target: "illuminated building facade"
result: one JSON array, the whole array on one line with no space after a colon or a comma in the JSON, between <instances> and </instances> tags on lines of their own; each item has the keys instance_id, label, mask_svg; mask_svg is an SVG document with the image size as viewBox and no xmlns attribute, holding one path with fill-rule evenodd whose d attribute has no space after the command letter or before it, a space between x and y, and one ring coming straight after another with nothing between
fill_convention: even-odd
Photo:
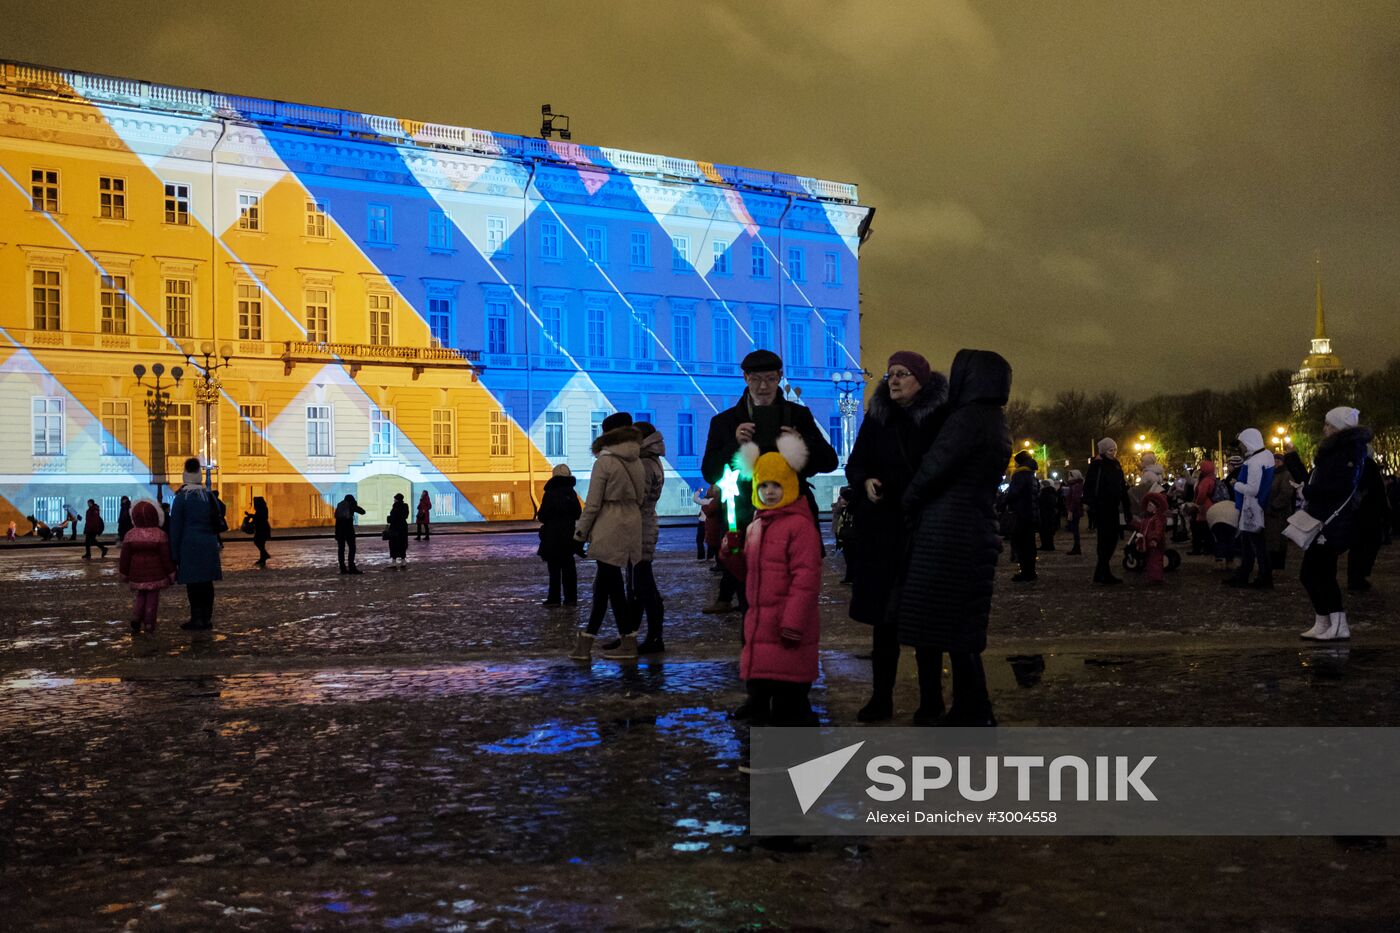
<instances>
[{"instance_id":1,"label":"illuminated building facade","mask_svg":"<svg viewBox=\"0 0 1400 933\"><path fill-rule=\"evenodd\" d=\"M0 420L11 442L0 448L0 511L47 520L96 498L112 523L120 495L147 495L190 454L206 455L232 516L264 495L279 526L329 521L331 504L350 491L378 522L396 493L430 492L436 521L527 518L553 464L568 463L586 490L591 442L604 415L623 409L655 423L668 439L666 514L690 513L709 420L742 393L738 361L755 346L782 353L791 390L834 435L842 423L832 371L859 369L858 246L873 211L858 204L855 186L768 172L0 62ZM185 370L153 424L147 396L154 365Z\"/></svg>"}]
</instances>

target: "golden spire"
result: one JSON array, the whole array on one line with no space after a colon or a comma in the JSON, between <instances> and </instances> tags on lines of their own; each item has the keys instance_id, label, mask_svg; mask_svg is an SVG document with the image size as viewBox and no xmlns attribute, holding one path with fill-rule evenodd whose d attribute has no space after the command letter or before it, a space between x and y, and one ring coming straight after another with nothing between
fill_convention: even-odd
<instances>
[{"instance_id":1,"label":"golden spire","mask_svg":"<svg viewBox=\"0 0 1400 933\"><path fill-rule=\"evenodd\" d=\"M1326 339L1321 276L1321 263L1320 250L1315 254L1316 300L1316 315L1314 339Z\"/></svg>"}]
</instances>

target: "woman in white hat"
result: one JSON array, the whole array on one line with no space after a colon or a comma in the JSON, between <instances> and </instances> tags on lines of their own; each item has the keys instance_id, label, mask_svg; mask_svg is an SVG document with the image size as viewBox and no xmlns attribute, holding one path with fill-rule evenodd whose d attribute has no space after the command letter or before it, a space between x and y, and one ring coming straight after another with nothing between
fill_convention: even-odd
<instances>
[{"instance_id":1,"label":"woman in white hat","mask_svg":"<svg viewBox=\"0 0 1400 933\"><path fill-rule=\"evenodd\" d=\"M1286 443L1285 466L1297 482L1303 482L1303 511L1324 524L1304 553L1299 577L1315 609L1315 624L1300 636L1306 639L1325 641L1350 639L1350 631L1337 578L1338 556L1349 548L1353 531L1357 490L1372 434L1370 429L1359 425L1359 411L1343 406L1330 410L1325 417L1322 440L1315 453L1312 471L1307 471L1292 444Z\"/></svg>"}]
</instances>

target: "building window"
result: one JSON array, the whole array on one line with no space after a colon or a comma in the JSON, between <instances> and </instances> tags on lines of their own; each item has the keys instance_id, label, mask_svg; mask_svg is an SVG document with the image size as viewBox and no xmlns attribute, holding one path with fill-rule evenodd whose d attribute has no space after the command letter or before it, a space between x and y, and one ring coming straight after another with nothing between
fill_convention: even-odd
<instances>
[{"instance_id":1,"label":"building window","mask_svg":"<svg viewBox=\"0 0 1400 933\"><path fill-rule=\"evenodd\" d=\"M456 416L455 410L449 409L434 409L431 416L432 432L432 451L434 456L443 457L455 456Z\"/></svg>"},{"instance_id":2,"label":"building window","mask_svg":"<svg viewBox=\"0 0 1400 933\"><path fill-rule=\"evenodd\" d=\"M439 347L451 347L451 336L452 304L450 299L445 297L428 298L428 320L431 339L434 346Z\"/></svg>"},{"instance_id":3,"label":"building window","mask_svg":"<svg viewBox=\"0 0 1400 933\"><path fill-rule=\"evenodd\" d=\"M452 228L447 214L440 210L430 210L428 218L428 244L429 248L447 250L452 248Z\"/></svg>"},{"instance_id":4,"label":"building window","mask_svg":"<svg viewBox=\"0 0 1400 933\"><path fill-rule=\"evenodd\" d=\"M650 312L634 310L631 326L631 348L633 360L647 360L651 359L652 340L650 331L652 322Z\"/></svg>"},{"instance_id":5,"label":"building window","mask_svg":"<svg viewBox=\"0 0 1400 933\"><path fill-rule=\"evenodd\" d=\"M600 226L588 226L585 230L585 246L588 257L597 264L605 264L607 260L607 243L604 229Z\"/></svg>"},{"instance_id":6,"label":"building window","mask_svg":"<svg viewBox=\"0 0 1400 933\"><path fill-rule=\"evenodd\" d=\"M833 449L839 452L843 449L843 423L841 415L833 415L829 417L828 424L829 441Z\"/></svg>"},{"instance_id":7,"label":"building window","mask_svg":"<svg viewBox=\"0 0 1400 933\"><path fill-rule=\"evenodd\" d=\"M457 494L454 492L439 492L434 503L434 512L441 518L457 516Z\"/></svg>"},{"instance_id":8,"label":"building window","mask_svg":"<svg viewBox=\"0 0 1400 933\"><path fill-rule=\"evenodd\" d=\"M690 245L688 236L674 236L672 240L672 271L683 272L690 270Z\"/></svg>"},{"instance_id":9,"label":"building window","mask_svg":"<svg viewBox=\"0 0 1400 933\"><path fill-rule=\"evenodd\" d=\"M689 361L693 359L694 353L693 326L693 318L688 314L674 314L673 319L673 339L672 352L678 361Z\"/></svg>"},{"instance_id":10,"label":"building window","mask_svg":"<svg viewBox=\"0 0 1400 933\"><path fill-rule=\"evenodd\" d=\"M506 515L513 514L514 510L513 501L513 493L510 491L492 493L492 505L494 514L499 515Z\"/></svg>"},{"instance_id":11,"label":"building window","mask_svg":"<svg viewBox=\"0 0 1400 933\"><path fill-rule=\"evenodd\" d=\"M677 457L695 457L695 432L694 413L684 411L677 413Z\"/></svg>"},{"instance_id":12,"label":"building window","mask_svg":"<svg viewBox=\"0 0 1400 933\"><path fill-rule=\"evenodd\" d=\"M602 423L609 415L608 411L598 410L590 413L590 443L598 438L602 433Z\"/></svg>"},{"instance_id":13,"label":"building window","mask_svg":"<svg viewBox=\"0 0 1400 933\"><path fill-rule=\"evenodd\" d=\"M240 422L239 427L239 455L245 457L262 457L266 455L265 426L265 405L257 403L239 405Z\"/></svg>"},{"instance_id":14,"label":"building window","mask_svg":"<svg viewBox=\"0 0 1400 933\"><path fill-rule=\"evenodd\" d=\"M66 518L63 508L63 499L59 496L42 496L33 498L33 509L31 514L39 521L51 526L56 525Z\"/></svg>"},{"instance_id":15,"label":"building window","mask_svg":"<svg viewBox=\"0 0 1400 933\"><path fill-rule=\"evenodd\" d=\"M238 283L237 288L238 334L240 340L262 340L262 287L255 283Z\"/></svg>"},{"instance_id":16,"label":"building window","mask_svg":"<svg viewBox=\"0 0 1400 933\"><path fill-rule=\"evenodd\" d=\"M830 369L836 369L841 367L843 362L844 328L841 324L827 323L825 327L825 341L824 354L826 367Z\"/></svg>"},{"instance_id":17,"label":"building window","mask_svg":"<svg viewBox=\"0 0 1400 933\"><path fill-rule=\"evenodd\" d=\"M126 220L126 180L120 177L106 176L99 176L99 216L104 219Z\"/></svg>"},{"instance_id":18,"label":"building window","mask_svg":"<svg viewBox=\"0 0 1400 933\"><path fill-rule=\"evenodd\" d=\"M788 352L785 362L789 365L797 367L804 367L808 365L808 325L806 321L800 320L788 320Z\"/></svg>"},{"instance_id":19,"label":"building window","mask_svg":"<svg viewBox=\"0 0 1400 933\"><path fill-rule=\"evenodd\" d=\"M505 243L506 219L498 216L490 216L486 218L487 241L487 254L506 254Z\"/></svg>"},{"instance_id":20,"label":"building window","mask_svg":"<svg viewBox=\"0 0 1400 933\"><path fill-rule=\"evenodd\" d=\"M370 294L368 298L369 310L369 341L371 345L388 346L391 342L391 324L392 296L385 294Z\"/></svg>"},{"instance_id":21,"label":"building window","mask_svg":"<svg viewBox=\"0 0 1400 933\"><path fill-rule=\"evenodd\" d=\"M308 406L306 410L307 450L308 457L333 457L333 410L330 405L323 406Z\"/></svg>"},{"instance_id":22,"label":"building window","mask_svg":"<svg viewBox=\"0 0 1400 933\"><path fill-rule=\"evenodd\" d=\"M34 397L32 401L32 428L33 442L32 451L34 456L61 456L64 452L64 399L60 397Z\"/></svg>"},{"instance_id":23,"label":"building window","mask_svg":"<svg viewBox=\"0 0 1400 933\"><path fill-rule=\"evenodd\" d=\"M638 410L633 412L634 423L645 423L654 424L653 412L647 410Z\"/></svg>"},{"instance_id":24,"label":"building window","mask_svg":"<svg viewBox=\"0 0 1400 933\"><path fill-rule=\"evenodd\" d=\"M487 352L493 354L505 354L509 352L509 320L507 307L504 303L492 302L486 305L487 339Z\"/></svg>"},{"instance_id":25,"label":"building window","mask_svg":"<svg viewBox=\"0 0 1400 933\"><path fill-rule=\"evenodd\" d=\"M262 195L255 192L241 191L237 193L239 216L238 227L242 230L258 232L263 231L261 205Z\"/></svg>"},{"instance_id":26,"label":"building window","mask_svg":"<svg viewBox=\"0 0 1400 933\"><path fill-rule=\"evenodd\" d=\"M800 248L794 247L787 250L787 271L794 282L805 282L805 251Z\"/></svg>"},{"instance_id":27,"label":"building window","mask_svg":"<svg viewBox=\"0 0 1400 933\"><path fill-rule=\"evenodd\" d=\"M389 205L373 203L367 205L367 242L372 244L387 245L391 243L392 226L391 209Z\"/></svg>"},{"instance_id":28,"label":"building window","mask_svg":"<svg viewBox=\"0 0 1400 933\"><path fill-rule=\"evenodd\" d=\"M545 412L545 456L549 458L563 458L565 454L565 431L564 412L552 410Z\"/></svg>"},{"instance_id":29,"label":"building window","mask_svg":"<svg viewBox=\"0 0 1400 933\"><path fill-rule=\"evenodd\" d=\"M840 285L840 264L838 252L825 252L823 262L823 282L827 285Z\"/></svg>"},{"instance_id":30,"label":"building window","mask_svg":"<svg viewBox=\"0 0 1400 933\"><path fill-rule=\"evenodd\" d=\"M321 238L327 237L328 222L325 204L316 200L308 199L305 203L306 219L306 236Z\"/></svg>"},{"instance_id":31,"label":"building window","mask_svg":"<svg viewBox=\"0 0 1400 933\"><path fill-rule=\"evenodd\" d=\"M607 319L607 310L604 306L593 305L588 308L586 313L587 345L587 353L589 357L602 359L607 355L606 327Z\"/></svg>"},{"instance_id":32,"label":"building window","mask_svg":"<svg viewBox=\"0 0 1400 933\"><path fill-rule=\"evenodd\" d=\"M751 246L751 275L755 278L768 278L767 252L765 245L756 241Z\"/></svg>"},{"instance_id":33,"label":"building window","mask_svg":"<svg viewBox=\"0 0 1400 933\"><path fill-rule=\"evenodd\" d=\"M492 410L490 414L489 426L490 446L490 456L511 456L510 418L506 412L499 410Z\"/></svg>"},{"instance_id":34,"label":"building window","mask_svg":"<svg viewBox=\"0 0 1400 933\"><path fill-rule=\"evenodd\" d=\"M715 239L712 243L712 253L713 259L712 270L715 274L728 275L731 271L728 244Z\"/></svg>"},{"instance_id":35,"label":"building window","mask_svg":"<svg viewBox=\"0 0 1400 933\"><path fill-rule=\"evenodd\" d=\"M177 278L166 278L162 285L164 300L166 324L166 331L169 336L186 338L192 335L192 299L193 283L191 279Z\"/></svg>"},{"instance_id":36,"label":"building window","mask_svg":"<svg viewBox=\"0 0 1400 933\"><path fill-rule=\"evenodd\" d=\"M394 432L392 420L392 413L374 407L370 412L370 453L372 457L389 457L393 455L394 449Z\"/></svg>"},{"instance_id":37,"label":"building window","mask_svg":"<svg viewBox=\"0 0 1400 933\"><path fill-rule=\"evenodd\" d=\"M101 440L101 455L111 457L122 457L130 455L130 404L128 400L103 400L100 404L100 415L102 431Z\"/></svg>"},{"instance_id":38,"label":"building window","mask_svg":"<svg viewBox=\"0 0 1400 933\"><path fill-rule=\"evenodd\" d=\"M713 358L716 363L729 364L733 363L733 321L728 312L716 312L713 318Z\"/></svg>"},{"instance_id":39,"label":"building window","mask_svg":"<svg viewBox=\"0 0 1400 933\"><path fill-rule=\"evenodd\" d=\"M100 310L101 316L100 329L103 334L126 334L128 330L128 308L127 277L123 275L101 275L100 280Z\"/></svg>"},{"instance_id":40,"label":"building window","mask_svg":"<svg viewBox=\"0 0 1400 933\"><path fill-rule=\"evenodd\" d=\"M165 422L165 436L166 448L165 452L168 457L186 457L194 455L193 403L185 402L170 403Z\"/></svg>"},{"instance_id":41,"label":"building window","mask_svg":"<svg viewBox=\"0 0 1400 933\"><path fill-rule=\"evenodd\" d=\"M561 354L563 343L563 312L561 306L554 304L542 305L540 310L541 324L540 352L542 356L556 357Z\"/></svg>"},{"instance_id":42,"label":"building window","mask_svg":"<svg viewBox=\"0 0 1400 933\"><path fill-rule=\"evenodd\" d=\"M630 245L629 258L631 266L641 268L649 268L651 264L650 243L650 234L645 231L633 231L630 235Z\"/></svg>"},{"instance_id":43,"label":"building window","mask_svg":"<svg viewBox=\"0 0 1400 933\"><path fill-rule=\"evenodd\" d=\"M772 320L766 317L755 317L752 322L752 338L754 349L772 349Z\"/></svg>"},{"instance_id":44,"label":"building window","mask_svg":"<svg viewBox=\"0 0 1400 933\"><path fill-rule=\"evenodd\" d=\"M34 324L35 330L60 330L61 274L59 270L37 269L32 272Z\"/></svg>"},{"instance_id":45,"label":"building window","mask_svg":"<svg viewBox=\"0 0 1400 933\"><path fill-rule=\"evenodd\" d=\"M190 225L190 185L181 183L164 183L164 223L185 226Z\"/></svg>"},{"instance_id":46,"label":"building window","mask_svg":"<svg viewBox=\"0 0 1400 933\"><path fill-rule=\"evenodd\" d=\"M559 225L552 221L542 221L540 225L540 253L543 259L562 259L562 254Z\"/></svg>"},{"instance_id":47,"label":"building window","mask_svg":"<svg viewBox=\"0 0 1400 933\"><path fill-rule=\"evenodd\" d=\"M115 528L120 516L121 496L102 496L99 500L100 513L104 523L108 527Z\"/></svg>"},{"instance_id":48,"label":"building window","mask_svg":"<svg viewBox=\"0 0 1400 933\"><path fill-rule=\"evenodd\" d=\"M31 174L31 185L32 207L34 211L45 211L51 213L57 213L59 209L59 174L57 170L41 169L32 169Z\"/></svg>"},{"instance_id":49,"label":"building window","mask_svg":"<svg viewBox=\"0 0 1400 933\"><path fill-rule=\"evenodd\" d=\"M324 344L329 342L329 319L330 289L322 287L306 288L304 297L307 341L311 343Z\"/></svg>"}]
</instances>

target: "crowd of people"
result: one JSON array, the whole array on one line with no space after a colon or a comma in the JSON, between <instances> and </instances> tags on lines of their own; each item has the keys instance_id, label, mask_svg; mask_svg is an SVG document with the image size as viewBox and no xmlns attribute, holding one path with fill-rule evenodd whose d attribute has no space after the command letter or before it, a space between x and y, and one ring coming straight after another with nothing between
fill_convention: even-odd
<instances>
[{"instance_id":1,"label":"crowd of people","mask_svg":"<svg viewBox=\"0 0 1400 933\"><path fill-rule=\"evenodd\" d=\"M1310 466L1290 442L1271 452L1258 428L1241 429L1222 470L1208 458L1172 477L1149 451L1125 470L1115 440L1103 437L1085 468L1047 479L1029 449L1013 452L1004 412L1011 388L1011 365L992 351L962 350L944 377L915 351L896 352L870 398L846 465L846 483L832 512L838 546L845 554L850 618L871 627L871 693L857 720L877 723L895 718L894 688L903 648L913 648L919 691L916 725L996 725L981 661L1001 552L1009 549L1015 585L1039 580L1038 553L1053 551L1061 529L1070 534L1069 556L1081 556L1081 521L1095 541L1093 585L1113 586L1117 558L1158 587L1182 559L1176 543L1216 562L1225 586L1271 589L1292 548L1302 550L1299 576L1314 611L1305 639L1330 642L1352 637L1337 571L1345 553L1348 591L1367 591L1378 550L1400 526L1400 486L1380 469L1356 408L1329 410ZM741 361L745 390L735 404L711 419L701 469L709 488L697 492L696 558L713 561L719 592L703 613L739 613L740 670L749 698L733 715L756 724L800 726L816 722L807 696L818 672L823 545L811 477L837 469L837 455L808 408L784 396L781 357L758 349ZM654 565L659 529L656 507L665 485L665 439L654 425L618 411L603 420L584 501L568 465L555 466L538 506L539 556L547 566L546 608L578 606L577 558L588 557L596 566L587 621L575 634L569 658L590 662L609 611L618 636L598 646L604 659L627 661L664 652L664 601ZM190 609L186 630L210 630L227 520L219 495L201 483L201 463L192 457L170 505L122 497L117 522L121 577L133 591L132 632L153 632L162 588L184 584ZM82 518L70 507L57 529L29 515L30 534L46 540L83 524L85 560L107 555L101 509L91 499ZM350 494L333 511L340 574L358 574L355 517L366 513ZM382 532L393 568L407 565L410 507L403 494L396 494ZM257 567L267 566L272 528L266 499L256 496L241 525L258 549ZM417 541L430 539L432 501L423 490L414 511ZM945 655L952 673L952 704L946 704L941 674Z\"/></svg>"},{"instance_id":2,"label":"crowd of people","mask_svg":"<svg viewBox=\"0 0 1400 933\"><path fill-rule=\"evenodd\" d=\"M1221 581L1226 586L1266 590L1274 588L1274 574L1285 569L1290 540L1303 551L1299 576L1315 610L1314 624L1302 636L1313 640L1344 640L1351 636L1337 577L1337 557L1347 552L1347 590L1355 592L1370 590L1370 578L1380 547L1400 529L1400 486L1393 475L1384 475L1368 446L1372 437L1356 409L1342 405L1327 412L1311 470L1306 466L1290 439L1271 452L1258 428L1240 430L1223 474L1209 458L1170 478L1151 452L1143 453L1130 483L1112 438L1102 438L1085 477L1073 469L1062 483L1037 478L1038 465L1027 451L1019 452L998 503L1002 533L1020 567L1012 582L1035 581L1036 551L1054 550L1054 536L1062 521L1074 537L1070 555L1079 554L1079 525L1082 517L1098 535L1093 583L1103 585L1122 583L1111 568L1121 544L1126 565L1145 570L1149 585L1163 585L1165 570L1176 567L1181 557L1171 544L1191 545L1187 555L1211 557L1225 574ZM1318 524L1315 537L1289 532L1289 526ZM1123 545L1125 529L1133 533Z\"/></svg>"}]
</instances>

